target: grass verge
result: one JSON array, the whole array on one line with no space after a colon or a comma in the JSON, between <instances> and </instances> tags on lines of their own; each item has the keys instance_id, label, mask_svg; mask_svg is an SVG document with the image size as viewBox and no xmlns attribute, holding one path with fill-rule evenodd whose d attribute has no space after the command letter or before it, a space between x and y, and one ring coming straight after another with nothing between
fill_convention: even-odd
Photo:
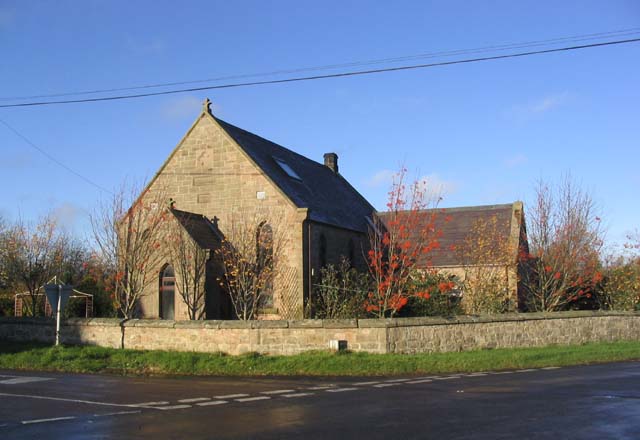
<instances>
[{"instance_id":1,"label":"grass verge","mask_svg":"<svg viewBox=\"0 0 640 440\"><path fill-rule=\"evenodd\" d=\"M281 376L305 375L318 376L362 376L465 372L589 364L640 359L640 341L625 341L610 343L597 343L569 346L551 346L540 348L497 349L454 353L419 354L412 355L390 354L310 352L291 356L273 356L254 353L237 356L214 353L121 350L91 346L69 346L53 347L42 344L0 341L0 369L34 370L87 373L107 373L129 375L158 375Z\"/></svg>"}]
</instances>

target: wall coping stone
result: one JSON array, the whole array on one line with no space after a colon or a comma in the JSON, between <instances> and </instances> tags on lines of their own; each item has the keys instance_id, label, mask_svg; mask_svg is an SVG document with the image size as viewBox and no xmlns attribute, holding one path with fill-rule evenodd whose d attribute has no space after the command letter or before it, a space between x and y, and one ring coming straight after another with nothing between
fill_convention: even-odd
<instances>
[{"instance_id":1,"label":"wall coping stone","mask_svg":"<svg viewBox=\"0 0 640 440\"><path fill-rule=\"evenodd\" d=\"M219 328L222 329L250 329L251 327L251 321L235 320L220 320L219 323Z\"/></svg>"},{"instance_id":2,"label":"wall coping stone","mask_svg":"<svg viewBox=\"0 0 640 440\"><path fill-rule=\"evenodd\" d=\"M61 325L74 326L88 326L92 320L94 318L67 318L61 322Z\"/></svg>"},{"instance_id":3,"label":"wall coping stone","mask_svg":"<svg viewBox=\"0 0 640 440\"><path fill-rule=\"evenodd\" d=\"M323 320L319 319L305 319L301 320L292 320L288 321L289 325L289 328L303 329L304 328L323 328Z\"/></svg>"},{"instance_id":4,"label":"wall coping stone","mask_svg":"<svg viewBox=\"0 0 640 440\"><path fill-rule=\"evenodd\" d=\"M323 322L323 328L335 329L348 328L358 328L358 319L324 319Z\"/></svg>"},{"instance_id":5,"label":"wall coping stone","mask_svg":"<svg viewBox=\"0 0 640 440\"><path fill-rule=\"evenodd\" d=\"M558 312L511 313L490 315L462 315L450 317L433 317L344 319L265 320L244 321L240 320L218 320L178 321L154 319L131 319L123 322L125 327L162 328L197 328L220 329L252 329L285 328L299 329L310 328L344 329L351 328L388 328L422 326L454 325L459 324L514 322L576 318L625 316L640 318L640 312L628 311L565 311ZM62 326L99 326L116 327L121 325L122 320L118 318L70 318L62 321ZM0 325L11 324L42 326L48 326L55 325L55 319L46 317L10 317L0 317Z\"/></svg>"},{"instance_id":6,"label":"wall coping stone","mask_svg":"<svg viewBox=\"0 0 640 440\"><path fill-rule=\"evenodd\" d=\"M120 326L122 320L118 318L78 318L78 321L74 321L73 325L82 325L79 321L85 321L87 326Z\"/></svg>"},{"instance_id":7,"label":"wall coping stone","mask_svg":"<svg viewBox=\"0 0 640 440\"><path fill-rule=\"evenodd\" d=\"M397 324L391 319L382 319L372 318L370 319L358 319L357 323L359 328L382 328L397 327Z\"/></svg>"},{"instance_id":8,"label":"wall coping stone","mask_svg":"<svg viewBox=\"0 0 640 440\"><path fill-rule=\"evenodd\" d=\"M251 328L254 329L281 328L289 328L289 323L285 320L256 320L251 322Z\"/></svg>"},{"instance_id":9,"label":"wall coping stone","mask_svg":"<svg viewBox=\"0 0 640 440\"><path fill-rule=\"evenodd\" d=\"M207 321L201 320L188 320L184 321L175 321L174 326L175 329L179 328L198 329L205 328L205 322Z\"/></svg>"},{"instance_id":10,"label":"wall coping stone","mask_svg":"<svg viewBox=\"0 0 640 440\"><path fill-rule=\"evenodd\" d=\"M125 322L124 325L126 327L141 327L164 328L175 328L176 321L171 320L151 319L132 319Z\"/></svg>"}]
</instances>

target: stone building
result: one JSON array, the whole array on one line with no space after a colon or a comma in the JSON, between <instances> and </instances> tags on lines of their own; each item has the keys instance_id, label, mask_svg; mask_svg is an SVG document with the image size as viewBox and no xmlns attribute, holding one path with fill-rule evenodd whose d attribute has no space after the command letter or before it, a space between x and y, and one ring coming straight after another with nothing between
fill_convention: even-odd
<instances>
[{"instance_id":1,"label":"stone building","mask_svg":"<svg viewBox=\"0 0 640 440\"><path fill-rule=\"evenodd\" d=\"M417 263L418 268L425 270L429 269L455 276L461 281L470 280L471 276L488 275L499 278L499 283L507 292L508 309L514 311L523 309L523 300L519 296L520 291L518 284L519 272L524 270L518 257L520 250L528 250L528 246L522 201L507 204L433 209L421 213L423 223L433 223L439 246L427 254L421 256ZM388 221L388 213L379 213L383 222ZM418 234L421 227L419 225L413 233ZM464 306L464 291L462 291L463 301Z\"/></svg>"},{"instance_id":2,"label":"stone building","mask_svg":"<svg viewBox=\"0 0 640 440\"><path fill-rule=\"evenodd\" d=\"M261 137L230 124L214 116L210 110L210 103L207 99L199 116L150 182L143 194L162 194L174 201L174 215L195 241L211 251L219 240L218 232L223 235L237 222L248 221L267 222L286 231L287 246L281 264L287 274L286 279L273 286L272 298L259 314L260 319L302 318L313 280L322 266L338 262L341 255L349 258L354 266L365 266L363 247L367 244L367 230L374 208L339 174L338 157L335 153L324 154L324 163L316 162ZM175 290L176 274L171 261L164 261L153 269L159 282L148 287L140 303L140 316L151 318L187 319L186 308ZM232 315L226 294L215 280L215 269L209 266L206 297L206 319L232 319Z\"/></svg>"}]
</instances>

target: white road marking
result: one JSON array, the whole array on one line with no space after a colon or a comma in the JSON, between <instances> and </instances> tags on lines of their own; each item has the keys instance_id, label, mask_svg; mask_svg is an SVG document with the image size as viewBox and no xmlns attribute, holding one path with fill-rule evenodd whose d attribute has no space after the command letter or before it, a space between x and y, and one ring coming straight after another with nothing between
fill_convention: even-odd
<instances>
[{"instance_id":1,"label":"white road marking","mask_svg":"<svg viewBox=\"0 0 640 440\"><path fill-rule=\"evenodd\" d=\"M259 396L255 397L250 397L246 398L234 399L238 402L249 402L254 401L271 399L271 397L265 396Z\"/></svg>"},{"instance_id":2,"label":"white road marking","mask_svg":"<svg viewBox=\"0 0 640 440\"><path fill-rule=\"evenodd\" d=\"M519 370L514 371L518 373L527 372L536 371L536 369L522 369L520 370Z\"/></svg>"},{"instance_id":3,"label":"white road marking","mask_svg":"<svg viewBox=\"0 0 640 440\"><path fill-rule=\"evenodd\" d=\"M406 382L408 384L417 384L433 382L433 380L431 379L421 379L423 380L418 380Z\"/></svg>"},{"instance_id":4,"label":"white road marking","mask_svg":"<svg viewBox=\"0 0 640 440\"><path fill-rule=\"evenodd\" d=\"M62 417L43 419L38 419L22 421L21 423L26 425L27 424L43 423L48 422L58 421L67 420L71 420L77 418L74 416L68 416L66 417Z\"/></svg>"},{"instance_id":5,"label":"white road marking","mask_svg":"<svg viewBox=\"0 0 640 440\"><path fill-rule=\"evenodd\" d=\"M201 406L211 406L224 404L228 403L228 401L222 400L212 400L214 401L210 401L201 403L197 403L196 405Z\"/></svg>"},{"instance_id":6,"label":"white road marking","mask_svg":"<svg viewBox=\"0 0 640 440\"><path fill-rule=\"evenodd\" d=\"M161 410L168 410L181 409L190 408L193 406L189 405L175 405L171 406L166 406L154 407L149 407Z\"/></svg>"},{"instance_id":7,"label":"white road marking","mask_svg":"<svg viewBox=\"0 0 640 440\"><path fill-rule=\"evenodd\" d=\"M141 406L139 407L148 406L154 406L167 405L171 402L167 401L158 401L154 402L148 402L140 403L132 405L133 406Z\"/></svg>"},{"instance_id":8,"label":"white road marking","mask_svg":"<svg viewBox=\"0 0 640 440\"><path fill-rule=\"evenodd\" d=\"M193 398L181 399L177 401L180 403L190 403L201 402L211 400L210 398L204 397L201 397L197 398Z\"/></svg>"},{"instance_id":9,"label":"white road marking","mask_svg":"<svg viewBox=\"0 0 640 440\"><path fill-rule=\"evenodd\" d=\"M214 397L217 399L232 399L236 398L245 397L249 396L249 394L230 394L228 395L219 395Z\"/></svg>"},{"instance_id":10,"label":"white road marking","mask_svg":"<svg viewBox=\"0 0 640 440\"><path fill-rule=\"evenodd\" d=\"M549 366L551 367L546 367L540 368L543 370L552 370L559 369L562 367L554 366Z\"/></svg>"},{"instance_id":11,"label":"white road marking","mask_svg":"<svg viewBox=\"0 0 640 440\"><path fill-rule=\"evenodd\" d=\"M350 391L357 390L357 388L335 388L331 389L327 389L326 392L330 392L334 393Z\"/></svg>"},{"instance_id":12,"label":"white road marking","mask_svg":"<svg viewBox=\"0 0 640 440\"><path fill-rule=\"evenodd\" d=\"M370 381L368 382L361 382L355 383L352 385L359 386L365 386L374 385L380 383L380 381Z\"/></svg>"},{"instance_id":13,"label":"white road marking","mask_svg":"<svg viewBox=\"0 0 640 440\"><path fill-rule=\"evenodd\" d=\"M288 393L292 393L296 391L291 389L287 389L285 390L279 390L267 391L261 392L261 394L272 395L283 394Z\"/></svg>"},{"instance_id":14,"label":"white road marking","mask_svg":"<svg viewBox=\"0 0 640 440\"><path fill-rule=\"evenodd\" d=\"M470 373L472 374L467 374L466 377L476 377L487 376L487 373Z\"/></svg>"},{"instance_id":15,"label":"white road marking","mask_svg":"<svg viewBox=\"0 0 640 440\"><path fill-rule=\"evenodd\" d=\"M402 383L384 383L382 384L372 385L377 388L390 387L395 386L402 385Z\"/></svg>"},{"instance_id":16,"label":"white road marking","mask_svg":"<svg viewBox=\"0 0 640 440\"><path fill-rule=\"evenodd\" d=\"M442 377L436 377L433 379L440 380L444 380L457 379L461 377L459 376L446 376Z\"/></svg>"},{"instance_id":17,"label":"white road marking","mask_svg":"<svg viewBox=\"0 0 640 440\"><path fill-rule=\"evenodd\" d=\"M313 395L316 393L295 393L293 394L285 394L281 397L291 398L302 397Z\"/></svg>"},{"instance_id":18,"label":"white road marking","mask_svg":"<svg viewBox=\"0 0 640 440\"><path fill-rule=\"evenodd\" d=\"M0 384L11 385L28 383L33 382L38 382L43 381L52 380L52 378L34 377L14 377L10 379L0 380Z\"/></svg>"},{"instance_id":19,"label":"white road marking","mask_svg":"<svg viewBox=\"0 0 640 440\"><path fill-rule=\"evenodd\" d=\"M513 371L497 371L499 372L495 372L491 374L499 375L506 374L511 374L515 372Z\"/></svg>"},{"instance_id":20,"label":"white road marking","mask_svg":"<svg viewBox=\"0 0 640 440\"><path fill-rule=\"evenodd\" d=\"M124 411L108 413L100 414L94 414L94 417L103 417L120 415L133 414L137 414L143 412L139 410L135 410L137 411Z\"/></svg>"},{"instance_id":21,"label":"white road marking","mask_svg":"<svg viewBox=\"0 0 640 440\"><path fill-rule=\"evenodd\" d=\"M121 404L102 402L84 400L63 398L45 396L29 395L22 394L4 393L0 393L0 396L19 397L37 399L44 400L63 401L68 402L89 404L94 405L108 406L123 407L137 407L141 405L133 404Z\"/></svg>"},{"instance_id":22,"label":"white road marking","mask_svg":"<svg viewBox=\"0 0 640 440\"><path fill-rule=\"evenodd\" d=\"M321 386L309 387L306 389L311 390L327 390L335 387L335 385L331 385L327 386Z\"/></svg>"},{"instance_id":23,"label":"white road marking","mask_svg":"<svg viewBox=\"0 0 640 440\"><path fill-rule=\"evenodd\" d=\"M392 379L394 380L389 380L383 381L386 383L393 383L406 382L410 380L411 379Z\"/></svg>"}]
</instances>

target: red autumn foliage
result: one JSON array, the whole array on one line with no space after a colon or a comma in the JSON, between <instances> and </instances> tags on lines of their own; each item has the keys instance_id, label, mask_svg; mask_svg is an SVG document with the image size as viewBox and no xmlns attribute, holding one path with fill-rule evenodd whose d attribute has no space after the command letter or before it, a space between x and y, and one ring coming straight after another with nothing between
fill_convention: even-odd
<instances>
[{"instance_id":1,"label":"red autumn foliage","mask_svg":"<svg viewBox=\"0 0 640 440\"><path fill-rule=\"evenodd\" d=\"M428 260L428 254L440 247L438 242L439 234L435 226L436 209L428 210L438 204L429 199L425 182L417 181L407 185L407 170L402 167L395 177L390 191L387 206L388 210L383 215L384 219L375 215L370 233L370 249L367 255L370 272L374 281L373 288L364 304L366 310L379 317L393 316L407 304L409 298L413 295L425 298L430 294L424 292L418 294L410 291L411 274L418 260Z\"/></svg>"}]
</instances>

